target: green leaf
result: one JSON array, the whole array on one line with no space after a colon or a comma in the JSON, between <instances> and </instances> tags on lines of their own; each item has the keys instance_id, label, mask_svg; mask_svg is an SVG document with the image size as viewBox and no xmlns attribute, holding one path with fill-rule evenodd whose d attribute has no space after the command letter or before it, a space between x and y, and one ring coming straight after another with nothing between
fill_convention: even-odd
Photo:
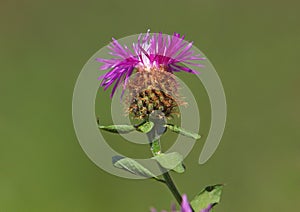
<instances>
[{"instance_id":1,"label":"green leaf","mask_svg":"<svg viewBox=\"0 0 300 212\"><path fill-rule=\"evenodd\" d=\"M113 160L113 165L118 168L125 170L131 173L136 175L145 177L149 178L153 178L158 179L155 175L146 168L136 161L130 158L127 158L119 156L115 156L111 159Z\"/></svg>"},{"instance_id":2,"label":"green leaf","mask_svg":"<svg viewBox=\"0 0 300 212\"><path fill-rule=\"evenodd\" d=\"M200 211L206 208L210 205L214 205L213 206L219 203L220 201L222 192L224 185L220 184L215 185L209 186L208 186L204 189L191 201L191 205L195 211Z\"/></svg>"},{"instance_id":3,"label":"green leaf","mask_svg":"<svg viewBox=\"0 0 300 212\"><path fill-rule=\"evenodd\" d=\"M182 134L182 135L192 138L196 140L201 138L202 137L198 134L191 132L188 131L182 128L175 125L170 124L166 124L165 126L172 131L176 133Z\"/></svg>"},{"instance_id":4,"label":"green leaf","mask_svg":"<svg viewBox=\"0 0 300 212\"><path fill-rule=\"evenodd\" d=\"M108 126L98 126L99 128L100 129L114 133L123 134L125 134L131 132L135 130L135 127L131 125L110 125Z\"/></svg>"},{"instance_id":5,"label":"green leaf","mask_svg":"<svg viewBox=\"0 0 300 212\"><path fill-rule=\"evenodd\" d=\"M143 133L147 133L151 131L154 126L154 123L152 122L146 122L143 124L138 126L136 129L137 130Z\"/></svg>"},{"instance_id":6,"label":"green leaf","mask_svg":"<svg viewBox=\"0 0 300 212\"><path fill-rule=\"evenodd\" d=\"M173 153L166 153L168 154L163 153L159 154L152 158L154 159L164 168L170 170L172 170L178 173L183 173L185 170L185 168L182 163L183 159L183 156L176 152L171 152Z\"/></svg>"}]
</instances>

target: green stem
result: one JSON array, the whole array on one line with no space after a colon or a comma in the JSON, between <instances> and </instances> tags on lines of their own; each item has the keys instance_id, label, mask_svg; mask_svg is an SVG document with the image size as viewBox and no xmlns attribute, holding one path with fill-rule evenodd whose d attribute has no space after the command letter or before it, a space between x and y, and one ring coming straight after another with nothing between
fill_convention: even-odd
<instances>
[{"instance_id":1,"label":"green stem","mask_svg":"<svg viewBox=\"0 0 300 212\"><path fill-rule=\"evenodd\" d=\"M151 151L154 156L159 155L162 151L161 152L160 138L159 138L164 132L165 131L160 128L165 127L163 122L158 121L157 123L154 118L154 122L155 124L151 131L147 133L148 138L151 149ZM164 179L165 180L161 180L161 182L164 182L167 186L177 201L180 206L182 202L182 199L181 195L178 190L169 173L166 169L159 164L158 165L163 174L162 175ZM194 211L190 205L192 212L194 212Z\"/></svg>"},{"instance_id":2,"label":"green stem","mask_svg":"<svg viewBox=\"0 0 300 212\"><path fill-rule=\"evenodd\" d=\"M182 199L182 198L179 192L170 175L168 171L159 164L158 163L160 170L161 170L163 174L162 174L165 183L177 201L179 205L181 205ZM157 125L153 127L153 128L148 134L147 132L148 139L150 143L152 154L155 156L160 154L161 152L161 148L159 135L157 135L157 129L162 126L158 125Z\"/></svg>"},{"instance_id":3,"label":"green stem","mask_svg":"<svg viewBox=\"0 0 300 212\"><path fill-rule=\"evenodd\" d=\"M163 175L162 175L165 181L165 182L169 189L170 190L177 201L179 205L181 205L182 199L182 198L179 192L170 175L168 171L166 172L164 172Z\"/></svg>"}]
</instances>

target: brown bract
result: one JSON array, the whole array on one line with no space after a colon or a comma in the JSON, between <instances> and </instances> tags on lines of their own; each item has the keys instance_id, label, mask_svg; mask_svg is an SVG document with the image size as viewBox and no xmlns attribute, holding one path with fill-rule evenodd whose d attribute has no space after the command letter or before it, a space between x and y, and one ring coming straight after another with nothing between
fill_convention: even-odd
<instances>
[{"instance_id":1,"label":"brown bract","mask_svg":"<svg viewBox=\"0 0 300 212\"><path fill-rule=\"evenodd\" d=\"M126 109L127 113L131 114L134 118L143 120L148 119L149 115L154 111L159 111L163 113L166 118L170 118L174 115L179 115L178 106L187 104L181 100L178 90L179 89L179 85L173 73L168 72L163 69L165 68L155 69L149 69L147 70L140 68L135 75L129 81L127 85L128 94L126 98L127 107Z\"/></svg>"}]
</instances>

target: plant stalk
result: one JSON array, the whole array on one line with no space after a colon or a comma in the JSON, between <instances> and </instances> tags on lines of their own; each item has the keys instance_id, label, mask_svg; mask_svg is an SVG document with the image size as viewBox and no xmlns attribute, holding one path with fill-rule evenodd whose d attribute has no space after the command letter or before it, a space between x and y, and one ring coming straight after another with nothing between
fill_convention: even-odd
<instances>
[{"instance_id":1,"label":"plant stalk","mask_svg":"<svg viewBox=\"0 0 300 212\"><path fill-rule=\"evenodd\" d=\"M148 138L152 154L156 156L162 153L160 142L160 137L165 131L165 127L164 125L165 123L158 119L154 118L153 117L151 121L155 122L154 123L154 126L151 131L147 133ZM182 198L181 195L178 190L170 175L168 170L167 170L158 163L158 165L163 174L162 175L164 179L164 182L167 186L171 192L178 203L180 206L182 202ZM192 212L194 212L194 211L191 206Z\"/></svg>"},{"instance_id":2,"label":"plant stalk","mask_svg":"<svg viewBox=\"0 0 300 212\"><path fill-rule=\"evenodd\" d=\"M160 120L155 119L153 120L155 124L152 130L148 133L147 132L148 139L150 143L152 153L154 156L158 155L162 152L161 149L160 141L161 131L163 131L165 130L162 130L163 124ZM182 199L182 198L179 192L170 175L168 171L163 167L159 164L158 165L163 174L162 175L164 179L165 183L175 198L179 205L181 205Z\"/></svg>"},{"instance_id":3,"label":"plant stalk","mask_svg":"<svg viewBox=\"0 0 300 212\"><path fill-rule=\"evenodd\" d=\"M172 193L179 205L181 205L182 199L182 198L179 192L170 175L169 172L164 172L163 175L162 175L165 181L165 183L168 187L169 189Z\"/></svg>"}]
</instances>

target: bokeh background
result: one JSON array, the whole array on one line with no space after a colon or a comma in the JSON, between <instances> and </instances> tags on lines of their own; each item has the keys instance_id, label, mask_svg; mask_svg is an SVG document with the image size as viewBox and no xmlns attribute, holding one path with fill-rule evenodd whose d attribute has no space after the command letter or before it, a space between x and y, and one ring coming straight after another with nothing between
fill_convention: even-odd
<instances>
[{"instance_id":1,"label":"bokeh background","mask_svg":"<svg viewBox=\"0 0 300 212\"><path fill-rule=\"evenodd\" d=\"M82 150L76 138L72 123L71 109L72 93L77 77L86 61L97 51L108 43L112 36L119 38L132 34L144 32L149 28L154 32L172 33L175 31L184 34L202 50L215 66L222 80L226 92L228 108L227 126L220 146L212 158L205 164L200 166L197 162L204 140L199 141L192 152L186 159L187 171L184 175L173 174L179 188L191 198L207 184L225 183L226 185L221 204L217 206L215 211L221 212L238 211L250 212L255 211L298 211L300 207L299 201L300 181L300 117L299 80L300 25L299 2L292 0L280 1L264 0L242 1L235 0L141 1L128 0L124 1L103 1L31 0L27 1L13 0L1 0L0 5L0 91L1 95L0 114L0 212L70 211L74 212L93 211L125 211L136 212L149 211L150 206L166 210L174 200L167 188L152 180L129 180L116 177L103 171L91 162ZM196 91L198 103L203 102L201 110L202 128L200 133L205 134L209 127L209 106L204 89ZM138 151L134 145L107 134L112 140L112 146L125 154L141 156L143 150ZM108 94L100 92L98 112L100 107L109 107ZM191 82L190 86L198 87ZM104 120L110 119L104 116Z\"/></svg>"}]
</instances>

